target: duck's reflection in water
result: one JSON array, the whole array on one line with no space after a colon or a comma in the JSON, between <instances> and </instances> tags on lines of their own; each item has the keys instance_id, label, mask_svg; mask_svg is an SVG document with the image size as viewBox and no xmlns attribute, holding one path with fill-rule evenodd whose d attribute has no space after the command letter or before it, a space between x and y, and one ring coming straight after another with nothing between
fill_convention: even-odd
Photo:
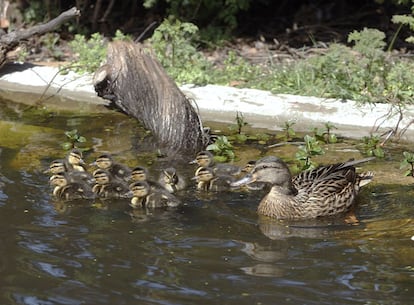
<instances>
[{"instance_id":1,"label":"duck's reflection in water","mask_svg":"<svg viewBox=\"0 0 414 305\"><path fill-rule=\"evenodd\" d=\"M319 239L334 238L338 231L356 228L354 226L346 225L341 218L307 220L295 221L282 221L259 215L258 221L259 229L265 236L271 240L271 243L266 244L265 246L257 242L245 242L239 241L244 245L241 251L245 253L257 263L253 265L240 268L245 273L251 275L265 277L280 277L285 276L286 272L283 261L288 259L288 252L292 246L292 242L298 238L309 239Z\"/></svg>"}]
</instances>

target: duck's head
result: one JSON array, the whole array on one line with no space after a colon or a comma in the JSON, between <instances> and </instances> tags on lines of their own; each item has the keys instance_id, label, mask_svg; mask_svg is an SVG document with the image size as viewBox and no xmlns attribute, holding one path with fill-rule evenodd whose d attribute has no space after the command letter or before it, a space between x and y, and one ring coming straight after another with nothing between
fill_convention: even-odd
<instances>
[{"instance_id":1,"label":"duck's head","mask_svg":"<svg viewBox=\"0 0 414 305\"><path fill-rule=\"evenodd\" d=\"M189 163L192 164L196 164L200 167L208 167L213 165L214 163L214 157L212 153L208 151L202 151L197 154L195 159Z\"/></svg>"},{"instance_id":2,"label":"duck's head","mask_svg":"<svg viewBox=\"0 0 414 305\"><path fill-rule=\"evenodd\" d=\"M63 160L57 159L59 160L53 160L50 164L48 170L44 171L47 173L49 173L53 175L58 174L60 174L66 172L66 168L65 164Z\"/></svg>"},{"instance_id":3,"label":"duck's head","mask_svg":"<svg viewBox=\"0 0 414 305\"><path fill-rule=\"evenodd\" d=\"M255 182L260 182L267 183L273 185L285 186L289 184L291 179L291 175L288 167L285 162L278 158L274 156L267 156L257 161L251 172L241 179L232 183L232 186L236 187L249 184Z\"/></svg>"},{"instance_id":4,"label":"duck's head","mask_svg":"<svg viewBox=\"0 0 414 305\"><path fill-rule=\"evenodd\" d=\"M175 185L177 184L179 179L175 168L171 167L169 168L167 168L162 171L162 176L163 180L166 184Z\"/></svg>"},{"instance_id":5,"label":"duck's head","mask_svg":"<svg viewBox=\"0 0 414 305\"><path fill-rule=\"evenodd\" d=\"M111 176L109 172L105 170L101 169L98 169L93 172L93 176L97 184L103 185L108 184L111 182Z\"/></svg>"},{"instance_id":6,"label":"duck's head","mask_svg":"<svg viewBox=\"0 0 414 305\"><path fill-rule=\"evenodd\" d=\"M144 167L139 166L132 169L131 174L131 175L130 179L133 181L146 181L148 178L148 170Z\"/></svg>"},{"instance_id":7,"label":"duck's head","mask_svg":"<svg viewBox=\"0 0 414 305\"><path fill-rule=\"evenodd\" d=\"M241 171L246 173L250 173L252 171L256 164L256 161L254 160L250 160L252 161L248 161L246 165L243 167Z\"/></svg>"},{"instance_id":8,"label":"duck's head","mask_svg":"<svg viewBox=\"0 0 414 305\"><path fill-rule=\"evenodd\" d=\"M150 187L148 183L144 181L136 181L138 182L131 183L129 186L130 191L131 191L134 197L142 198L146 197L149 193L150 191Z\"/></svg>"},{"instance_id":9,"label":"duck's head","mask_svg":"<svg viewBox=\"0 0 414 305\"><path fill-rule=\"evenodd\" d=\"M57 174L55 174L50 177L49 182L52 186L55 186L60 187L64 186L68 184L68 180L65 174L61 173Z\"/></svg>"},{"instance_id":10,"label":"duck's head","mask_svg":"<svg viewBox=\"0 0 414 305\"><path fill-rule=\"evenodd\" d=\"M92 164L97 166L98 168L103 169L108 169L112 166L113 162L112 156L108 154L103 154L99 156L98 156L94 162Z\"/></svg>"},{"instance_id":11,"label":"duck's head","mask_svg":"<svg viewBox=\"0 0 414 305\"><path fill-rule=\"evenodd\" d=\"M85 163L83 159L83 155L81 151L80 150L75 148L76 149L73 149L68 153L67 158L68 163L72 165L84 165Z\"/></svg>"},{"instance_id":12,"label":"duck's head","mask_svg":"<svg viewBox=\"0 0 414 305\"><path fill-rule=\"evenodd\" d=\"M212 168L206 167L199 167L196 171L194 176L192 179L199 183L200 182L210 182L214 177L214 172Z\"/></svg>"}]
</instances>

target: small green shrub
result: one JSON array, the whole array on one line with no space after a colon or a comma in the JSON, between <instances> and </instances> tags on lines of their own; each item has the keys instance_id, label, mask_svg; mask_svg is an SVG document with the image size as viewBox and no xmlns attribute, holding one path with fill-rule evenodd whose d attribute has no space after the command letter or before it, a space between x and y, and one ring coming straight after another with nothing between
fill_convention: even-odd
<instances>
[{"instance_id":1,"label":"small green shrub","mask_svg":"<svg viewBox=\"0 0 414 305\"><path fill-rule=\"evenodd\" d=\"M405 151L403 153L404 158L401 162L400 165L400 169L409 168L404 172L405 176L410 176L414 177L414 153Z\"/></svg>"},{"instance_id":2,"label":"small green shrub","mask_svg":"<svg viewBox=\"0 0 414 305\"><path fill-rule=\"evenodd\" d=\"M80 135L79 134L77 129L72 129L74 130L66 131L64 133L67 139L67 141L63 142L61 145L64 150L69 150L73 148L78 148L78 145L86 142L87 141L86 138Z\"/></svg>"},{"instance_id":3,"label":"small green shrub","mask_svg":"<svg viewBox=\"0 0 414 305\"><path fill-rule=\"evenodd\" d=\"M191 23L183 22L171 16L164 20L156 30L150 40L152 46L159 60L168 73L176 82L181 83L206 84L210 82L209 72L211 66L201 53L197 51L195 43L198 31L198 27Z\"/></svg>"},{"instance_id":4,"label":"small green shrub","mask_svg":"<svg viewBox=\"0 0 414 305\"><path fill-rule=\"evenodd\" d=\"M206 149L214 152L215 156L215 159L220 162L226 162L234 160L235 156L233 145L231 144L226 136L222 135L217 137L214 143L208 145Z\"/></svg>"},{"instance_id":5,"label":"small green shrub","mask_svg":"<svg viewBox=\"0 0 414 305\"><path fill-rule=\"evenodd\" d=\"M300 167L299 170L305 170L315 168L317 164L316 163L312 161L312 157L317 155L321 155L325 153L324 152L323 148L320 146L320 142L314 137L305 134L304 139L305 144L299 147L299 148L295 155L296 159L299 163Z\"/></svg>"},{"instance_id":6,"label":"small green shrub","mask_svg":"<svg viewBox=\"0 0 414 305\"><path fill-rule=\"evenodd\" d=\"M98 33L93 33L88 40L84 35L76 34L73 40L69 44L70 48L75 54L75 60L71 64L73 70L81 74L89 72L89 73L93 73L100 67L101 63L105 60L106 56L107 48L107 42L102 35Z\"/></svg>"},{"instance_id":7,"label":"small green shrub","mask_svg":"<svg viewBox=\"0 0 414 305\"><path fill-rule=\"evenodd\" d=\"M108 41L102 35L98 33L93 33L88 40L84 35L76 34L73 40L68 45L75 54L75 59L71 63L71 69L81 74L86 73L93 73L99 68L102 63L106 58ZM131 41L132 40L130 36L124 34L119 30L117 30L113 39L115 42L116 40Z\"/></svg>"},{"instance_id":8,"label":"small green shrub","mask_svg":"<svg viewBox=\"0 0 414 305\"><path fill-rule=\"evenodd\" d=\"M385 157L385 153L383 149L380 144L381 140L380 136L374 135L370 135L369 137L367 136L363 137L362 141L363 143L363 151L366 155L371 156L375 156L381 158Z\"/></svg>"}]
</instances>

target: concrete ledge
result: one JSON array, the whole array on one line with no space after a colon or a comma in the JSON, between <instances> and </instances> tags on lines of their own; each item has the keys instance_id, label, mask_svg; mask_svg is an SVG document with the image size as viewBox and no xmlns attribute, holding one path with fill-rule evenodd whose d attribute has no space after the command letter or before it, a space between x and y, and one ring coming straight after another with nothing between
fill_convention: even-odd
<instances>
[{"instance_id":1,"label":"concrete ledge","mask_svg":"<svg viewBox=\"0 0 414 305\"><path fill-rule=\"evenodd\" d=\"M281 130L287 121L295 122L294 129L298 131L307 131L315 127L322 127L327 121L339 128L336 133L349 137L360 137L369 134L375 126L380 126L380 132L394 128L398 122L399 114L392 112L391 106L386 104L366 105L358 105L356 102L281 94L276 95L266 91L251 89L239 89L231 87L212 85L201 87L196 87L192 85L185 85L180 88L186 95L193 99L199 110L203 121L212 121L228 123L235 123L235 118L238 111L243 113L246 121L254 127L272 130ZM81 75L71 72L65 75L58 74L59 69L55 67L13 63L5 66L0 72L0 97L15 102L29 104L35 104L41 94L45 97L43 106L57 109L86 112L95 112L108 111L105 107L109 102L96 96L92 83L92 75ZM410 106L404 112L404 119L399 126L404 128L414 116L414 107ZM410 126L405 135L405 139L409 140L414 134L414 126Z\"/></svg>"}]
</instances>

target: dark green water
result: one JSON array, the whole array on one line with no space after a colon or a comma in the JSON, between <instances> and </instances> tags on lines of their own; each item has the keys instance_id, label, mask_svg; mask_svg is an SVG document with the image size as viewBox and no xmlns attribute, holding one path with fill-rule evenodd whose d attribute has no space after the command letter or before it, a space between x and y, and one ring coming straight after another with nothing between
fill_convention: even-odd
<instances>
[{"instance_id":1,"label":"dark green water","mask_svg":"<svg viewBox=\"0 0 414 305\"><path fill-rule=\"evenodd\" d=\"M183 205L175 210L144 213L133 219L125 213L128 209L128 201L115 201L94 205L79 205L57 204L52 201L47 176L42 172L51 160L65 155L59 145L65 140L63 131L77 128L96 151L85 156L90 163L99 151L111 151L118 161L133 165L147 165L154 155L147 150L146 133L133 121L120 114L111 114L95 116L30 115L20 109L1 108L0 112L0 174L0 255L0 304L52 305L57 304L235 304L412 304L414 297L414 241L410 240L414 233L414 206L412 181L401 177L397 155L364 165L364 169L376 171L376 180L361 193L358 214L361 223L357 226L348 226L337 220L294 223L282 222L257 217L256 208L264 193L224 193L207 196L196 192L193 185L182 194ZM350 144L330 147L322 160L328 162L329 158L346 159L359 154ZM159 168L167 164L156 160L150 168L152 175L156 176ZM283 148L269 149L266 154L288 154ZM195 169L187 165L179 168L189 176Z\"/></svg>"}]
</instances>

